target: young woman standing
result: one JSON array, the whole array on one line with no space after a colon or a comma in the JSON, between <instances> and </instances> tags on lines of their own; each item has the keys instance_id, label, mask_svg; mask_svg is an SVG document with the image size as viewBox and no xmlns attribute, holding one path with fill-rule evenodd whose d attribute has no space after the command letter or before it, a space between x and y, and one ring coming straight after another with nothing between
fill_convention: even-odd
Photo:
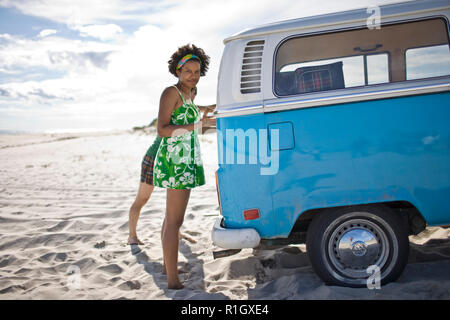
<instances>
[{"instance_id":1,"label":"young woman standing","mask_svg":"<svg viewBox=\"0 0 450 320\"><path fill-rule=\"evenodd\" d=\"M169 289L180 289L184 287L179 280L177 267L178 255L179 229L182 225L191 189L205 184L205 179L198 138L198 129L202 126L215 126L215 120L208 117L200 118L200 111L208 112L213 110L216 106L200 107L193 103L191 93L199 81L201 76L205 75L209 65L209 58L202 49L192 45L187 45L180 48L174 53L169 61L169 72L178 78L177 84L167 88L162 92L158 117L158 134L162 139L155 158L153 177L153 185L167 189L166 206L166 213L162 231L162 241L165 267L167 274Z\"/></svg>"},{"instance_id":2,"label":"young woman standing","mask_svg":"<svg viewBox=\"0 0 450 320\"><path fill-rule=\"evenodd\" d=\"M129 230L128 245L143 245L144 243L137 237L137 224L140 214L142 208L149 200L154 189L153 180L153 169L155 157L162 139L159 135L157 135L152 145L148 149L141 163L141 172L139 188L137 195L129 211ZM178 237L183 238L194 244L195 240L185 234L180 233ZM197 93L197 88L192 89L192 99L194 99ZM205 107L209 110L214 110L210 107Z\"/></svg>"}]
</instances>

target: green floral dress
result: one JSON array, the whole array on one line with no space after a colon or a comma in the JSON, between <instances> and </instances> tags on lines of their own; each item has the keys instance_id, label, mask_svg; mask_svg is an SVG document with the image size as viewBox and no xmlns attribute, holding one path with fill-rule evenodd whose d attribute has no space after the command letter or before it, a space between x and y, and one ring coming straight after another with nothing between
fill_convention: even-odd
<instances>
[{"instance_id":1,"label":"green floral dress","mask_svg":"<svg viewBox=\"0 0 450 320\"><path fill-rule=\"evenodd\" d=\"M155 158L153 177L153 182L155 186L173 189L190 189L205 184L204 170L200 152L200 147L197 129L180 135L175 135L171 137L163 137ZM182 106L174 110L170 123L172 125L182 125L194 123L200 121L200 111L196 105L192 102L188 103L178 89L174 86L179 93L183 102Z\"/></svg>"}]
</instances>

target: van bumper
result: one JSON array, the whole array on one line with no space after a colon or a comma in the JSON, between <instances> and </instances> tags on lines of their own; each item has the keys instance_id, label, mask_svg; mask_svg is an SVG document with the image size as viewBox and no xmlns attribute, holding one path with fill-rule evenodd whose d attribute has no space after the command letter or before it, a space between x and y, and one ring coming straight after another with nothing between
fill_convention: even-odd
<instances>
[{"instance_id":1,"label":"van bumper","mask_svg":"<svg viewBox=\"0 0 450 320\"><path fill-rule=\"evenodd\" d=\"M260 236L258 232L253 228L231 229L227 229L221 226L222 219L224 218L220 217L216 220L212 232L212 240L214 244L222 248L229 249L235 249L254 248L258 246L260 242Z\"/></svg>"}]
</instances>

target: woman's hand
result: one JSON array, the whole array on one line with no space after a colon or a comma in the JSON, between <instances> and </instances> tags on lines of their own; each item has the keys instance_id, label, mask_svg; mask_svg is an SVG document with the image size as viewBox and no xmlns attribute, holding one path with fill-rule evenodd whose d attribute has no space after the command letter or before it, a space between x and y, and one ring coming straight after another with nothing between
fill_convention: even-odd
<instances>
[{"instance_id":1,"label":"woman's hand","mask_svg":"<svg viewBox=\"0 0 450 320\"><path fill-rule=\"evenodd\" d=\"M211 117L208 117L206 112L205 112L201 120L201 123L203 127L215 127L216 125L216 119Z\"/></svg>"},{"instance_id":2,"label":"woman's hand","mask_svg":"<svg viewBox=\"0 0 450 320\"><path fill-rule=\"evenodd\" d=\"M201 111L205 113L205 114L213 112L216 108L216 104L212 105L204 106L198 106L198 107L200 110Z\"/></svg>"},{"instance_id":3,"label":"woman's hand","mask_svg":"<svg viewBox=\"0 0 450 320\"><path fill-rule=\"evenodd\" d=\"M206 112L206 110L203 114L202 121L202 125L205 126L215 126L216 124L216 119L209 116L208 115L209 112ZM205 124L203 122L204 120Z\"/></svg>"}]
</instances>

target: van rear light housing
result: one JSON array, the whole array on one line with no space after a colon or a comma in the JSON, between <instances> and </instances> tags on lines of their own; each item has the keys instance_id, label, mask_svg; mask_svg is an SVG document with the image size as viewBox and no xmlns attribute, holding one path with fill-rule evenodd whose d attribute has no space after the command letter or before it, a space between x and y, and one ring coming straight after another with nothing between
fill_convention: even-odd
<instances>
[{"instance_id":1,"label":"van rear light housing","mask_svg":"<svg viewBox=\"0 0 450 320\"><path fill-rule=\"evenodd\" d=\"M245 220L252 220L259 219L260 217L259 209L248 209L243 211L243 215Z\"/></svg>"}]
</instances>

